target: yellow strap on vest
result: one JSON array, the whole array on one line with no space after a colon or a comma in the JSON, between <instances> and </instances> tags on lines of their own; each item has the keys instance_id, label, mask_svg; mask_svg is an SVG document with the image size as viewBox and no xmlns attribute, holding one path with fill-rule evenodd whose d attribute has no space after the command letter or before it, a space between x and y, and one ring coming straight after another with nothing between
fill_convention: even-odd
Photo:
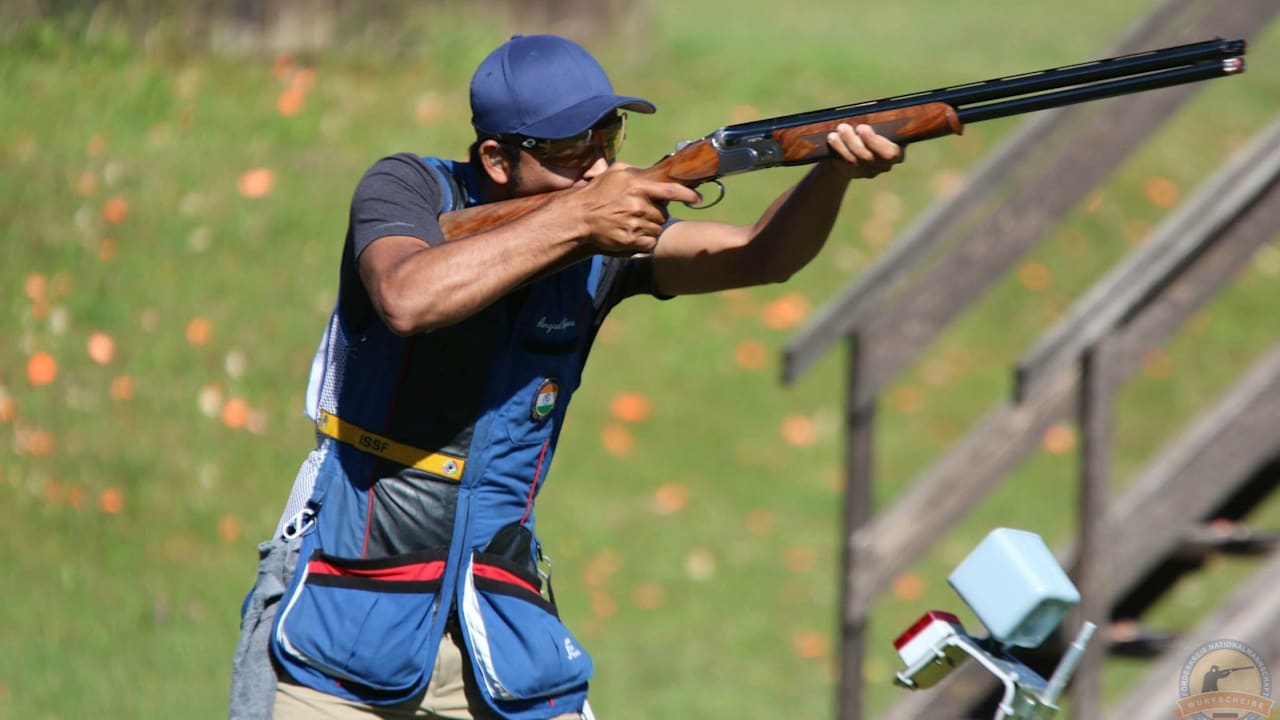
<instances>
[{"instance_id":1,"label":"yellow strap on vest","mask_svg":"<svg viewBox=\"0 0 1280 720\"><path fill-rule=\"evenodd\" d=\"M317 422L317 429L321 434L349 445L357 449L403 465L428 472L456 482L460 481L465 465L464 459L441 453L434 453L392 440L364 429L323 410Z\"/></svg>"}]
</instances>

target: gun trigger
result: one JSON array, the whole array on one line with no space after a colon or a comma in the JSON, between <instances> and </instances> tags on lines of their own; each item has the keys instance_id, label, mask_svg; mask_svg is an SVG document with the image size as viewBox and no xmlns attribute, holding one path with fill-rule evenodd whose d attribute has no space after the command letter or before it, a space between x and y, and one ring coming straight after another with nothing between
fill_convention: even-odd
<instances>
[{"instance_id":1,"label":"gun trigger","mask_svg":"<svg viewBox=\"0 0 1280 720\"><path fill-rule=\"evenodd\" d=\"M698 205L684 203L687 208L694 210L700 210L709 208L719 203L724 197L726 193L726 187L718 180L711 180L710 183L714 183L719 189L719 194L712 202L704 202ZM699 188L708 183L703 183Z\"/></svg>"}]
</instances>

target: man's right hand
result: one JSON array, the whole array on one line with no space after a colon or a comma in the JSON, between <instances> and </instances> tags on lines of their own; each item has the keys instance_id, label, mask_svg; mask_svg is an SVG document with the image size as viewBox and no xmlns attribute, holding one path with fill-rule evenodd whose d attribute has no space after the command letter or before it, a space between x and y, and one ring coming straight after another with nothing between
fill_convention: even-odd
<instances>
[{"instance_id":1,"label":"man's right hand","mask_svg":"<svg viewBox=\"0 0 1280 720\"><path fill-rule=\"evenodd\" d=\"M673 201L695 204L702 200L696 191L678 183L656 181L646 177L641 169L621 163L616 163L588 183L564 196L565 211L579 214L582 224L582 236L602 254L622 256L653 252L667 219L666 204Z\"/></svg>"}]
</instances>

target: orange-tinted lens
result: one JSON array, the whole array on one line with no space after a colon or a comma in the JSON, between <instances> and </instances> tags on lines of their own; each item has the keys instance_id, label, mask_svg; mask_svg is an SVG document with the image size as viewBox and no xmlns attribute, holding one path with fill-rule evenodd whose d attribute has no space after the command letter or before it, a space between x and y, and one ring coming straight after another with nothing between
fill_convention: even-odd
<instances>
[{"instance_id":1,"label":"orange-tinted lens","mask_svg":"<svg viewBox=\"0 0 1280 720\"><path fill-rule=\"evenodd\" d=\"M581 167L589 165L603 155L610 163L615 159L625 139L625 114L621 114L606 124L592 128L580 135L569 138L539 141L535 147L541 161L546 164L562 167Z\"/></svg>"}]
</instances>

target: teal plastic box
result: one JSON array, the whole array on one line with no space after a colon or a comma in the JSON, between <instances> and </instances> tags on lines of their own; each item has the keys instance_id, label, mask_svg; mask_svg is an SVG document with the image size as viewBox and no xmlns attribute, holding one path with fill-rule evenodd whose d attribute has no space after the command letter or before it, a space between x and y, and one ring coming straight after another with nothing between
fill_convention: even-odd
<instances>
[{"instance_id":1,"label":"teal plastic box","mask_svg":"<svg viewBox=\"0 0 1280 720\"><path fill-rule=\"evenodd\" d=\"M955 569L948 578L949 583L968 605L995 640L1006 646L1037 647L1057 628L1067 614L1080 600L1080 594L1040 536L1032 532L1000 527L991 532Z\"/></svg>"}]
</instances>

